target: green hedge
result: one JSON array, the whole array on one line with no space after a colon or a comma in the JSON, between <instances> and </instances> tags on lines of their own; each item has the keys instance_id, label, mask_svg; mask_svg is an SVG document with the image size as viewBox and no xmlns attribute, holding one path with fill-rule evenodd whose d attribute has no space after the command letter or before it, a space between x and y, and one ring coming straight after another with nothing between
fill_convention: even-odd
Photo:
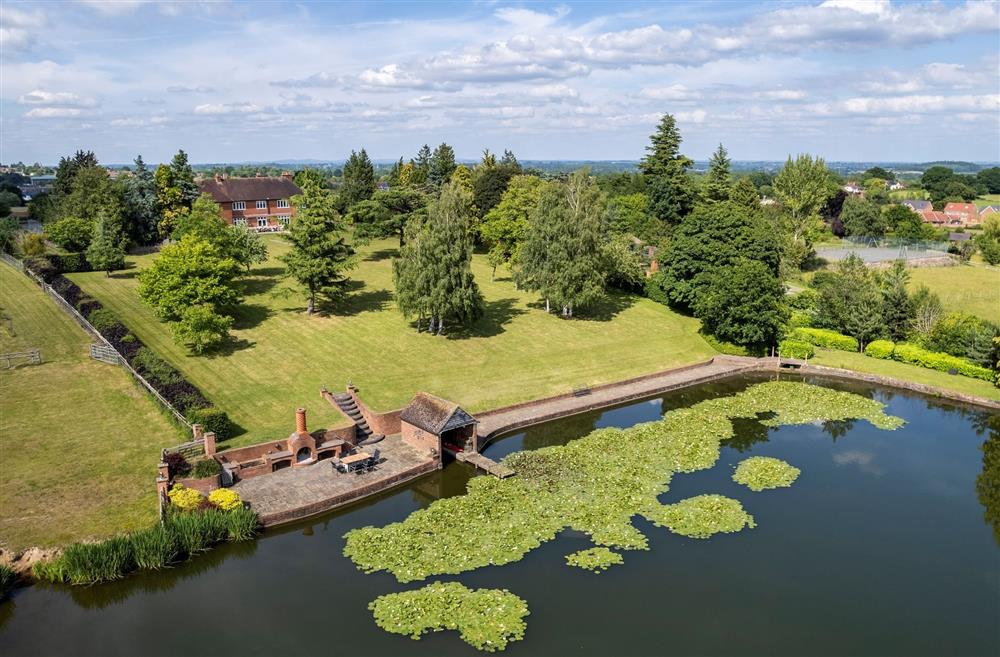
<instances>
[{"instance_id":1,"label":"green hedge","mask_svg":"<svg viewBox=\"0 0 1000 657\"><path fill-rule=\"evenodd\" d=\"M991 369L979 366L964 359L939 352L932 352L912 344L900 343L895 346L893 353L893 359L901 362L918 365L927 368L947 372L954 370L961 375L993 382L996 382L996 373Z\"/></svg>"},{"instance_id":2,"label":"green hedge","mask_svg":"<svg viewBox=\"0 0 1000 657\"><path fill-rule=\"evenodd\" d=\"M801 327L794 330L791 336L792 339L807 342L815 346L831 349L856 352L859 350L857 340L852 337L844 335L828 329L810 328Z\"/></svg>"},{"instance_id":3,"label":"green hedge","mask_svg":"<svg viewBox=\"0 0 1000 657\"><path fill-rule=\"evenodd\" d=\"M788 322L788 326L795 328L810 327L814 318L812 313L810 311L800 310L792 310Z\"/></svg>"},{"instance_id":4,"label":"green hedge","mask_svg":"<svg viewBox=\"0 0 1000 657\"><path fill-rule=\"evenodd\" d=\"M186 416L189 422L193 424L200 424L203 428L205 432L214 432L216 436L216 441L223 441L229 438L233 431L233 425L227 414L223 411L215 407L208 407L206 408L197 408L187 411Z\"/></svg>"},{"instance_id":5,"label":"green hedge","mask_svg":"<svg viewBox=\"0 0 1000 657\"><path fill-rule=\"evenodd\" d=\"M797 341L799 340L786 339L779 343L779 355L786 358L805 359L812 358L815 352L813 345L807 342Z\"/></svg>"},{"instance_id":6,"label":"green hedge","mask_svg":"<svg viewBox=\"0 0 1000 657\"><path fill-rule=\"evenodd\" d=\"M865 355L876 358L883 359L892 359L895 346L893 342L886 340L877 340L870 343L864 350Z\"/></svg>"}]
</instances>

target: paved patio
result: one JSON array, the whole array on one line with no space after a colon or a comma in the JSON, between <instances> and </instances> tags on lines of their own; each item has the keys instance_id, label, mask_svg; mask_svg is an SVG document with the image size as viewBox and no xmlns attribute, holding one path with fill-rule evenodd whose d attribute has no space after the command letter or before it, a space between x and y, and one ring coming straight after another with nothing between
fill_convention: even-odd
<instances>
[{"instance_id":1,"label":"paved patio","mask_svg":"<svg viewBox=\"0 0 1000 657\"><path fill-rule=\"evenodd\" d=\"M369 453L378 448L383 461L375 471L363 474L341 473L335 470L330 461L322 461L308 466L286 468L273 473L262 475L237 482L232 488L258 513L264 525L272 525L321 512L374 493L418 474L424 469L430 471L436 468L436 461L426 453L403 442L399 436L389 436L377 444L358 448Z\"/></svg>"}]
</instances>

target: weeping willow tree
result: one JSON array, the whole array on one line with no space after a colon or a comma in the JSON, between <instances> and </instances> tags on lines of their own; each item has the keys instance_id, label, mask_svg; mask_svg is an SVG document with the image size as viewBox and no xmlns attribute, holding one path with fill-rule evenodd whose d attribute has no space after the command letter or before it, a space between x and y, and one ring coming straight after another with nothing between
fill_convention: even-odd
<instances>
[{"instance_id":1,"label":"weeping willow tree","mask_svg":"<svg viewBox=\"0 0 1000 657\"><path fill-rule=\"evenodd\" d=\"M410 228L411 235L393 265L397 305L405 317L416 317L418 329L422 329L426 320L429 332L443 334L446 324L470 324L483 314L483 298L470 269L473 245L471 235L472 197L469 191L459 183L452 181L443 186L439 199L431 206L425 221Z\"/></svg>"}]
</instances>

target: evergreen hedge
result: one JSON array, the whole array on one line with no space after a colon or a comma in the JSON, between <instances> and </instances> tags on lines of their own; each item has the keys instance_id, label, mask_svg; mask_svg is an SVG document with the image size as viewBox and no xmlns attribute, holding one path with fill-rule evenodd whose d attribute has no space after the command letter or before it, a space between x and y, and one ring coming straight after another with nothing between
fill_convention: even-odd
<instances>
[{"instance_id":1,"label":"evergreen hedge","mask_svg":"<svg viewBox=\"0 0 1000 657\"><path fill-rule=\"evenodd\" d=\"M857 352L859 349L858 341L852 337L844 335L832 330L816 328L801 327L794 330L790 336L792 339L808 343L815 346L831 349Z\"/></svg>"},{"instance_id":2,"label":"evergreen hedge","mask_svg":"<svg viewBox=\"0 0 1000 657\"><path fill-rule=\"evenodd\" d=\"M892 359L895 346L893 342L886 340L876 340L868 344L864 351L865 355L876 358L883 359Z\"/></svg>"},{"instance_id":3,"label":"evergreen hedge","mask_svg":"<svg viewBox=\"0 0 1000 657\"><path fill-rule=\"evenodd\" d=\"M991 382L996 382L997 378L996 372L988 368L979 366L965 359L940 352L932 352L915 345L906 343L900 343L895 346L892 357L894 360L940 371L949 372L953 370L958 374Z\"/></svg>"},{"instance_id":4,"label":"evergreen hedge","mask_svg":"<svg viewBox=\"0 0 1000 657\"><path fill-rule=\"evenodd\" d=\"M779 355L786 358L805 359L813 357L815 352L813 345L797 340L787 339L779 342Z\"/></svg>"}]
</instances>

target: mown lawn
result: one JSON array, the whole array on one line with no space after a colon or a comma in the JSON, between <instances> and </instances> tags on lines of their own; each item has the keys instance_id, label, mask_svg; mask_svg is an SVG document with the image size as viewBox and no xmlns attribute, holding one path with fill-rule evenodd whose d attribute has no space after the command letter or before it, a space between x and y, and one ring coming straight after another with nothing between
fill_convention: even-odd
<instances>
[{"instance_id":1,"label":"mown lawn","mask_svg":"<svg viewBox=\"0 0 1000 657\"><path fill-rule=\"evenodd\" d=\"M89 337L25 276L0 262L0 353L40 348L43 364L0 371L0 543L9 548L60 545L80 539L102 537L149 524L156 519L155 469L159 449L183 440L180 430L162 414L157 405L135 385L129 375L117 367L90 360L88 353Z\"/></svg>"},{"instance_id":2,"label":"mown lawn","mask_svg":"<svg viewBox=\"0 0 1000 657\"><path fill-rule=\"evenodd\" d=\"M950 267L927 267L910 269L910 290L922 284L940 296L943 306L948 310L969 312L989 321L1000 324L1000 268L979 264L972 264Z\"/></svg>"},{"instance_id":3,"label":"mown lawn","mask_svg":"<svg viewBox=\"0 0 1000 657\"><path fill-rule=\"evenodd\" d=\"M990 205L1000 205L1000 194L986 194L978 196L974 201L977 207L981 208Z\"/></svg>"},{"instance_id":4,"label":"mown lawn","mask_svg":"<svg viewBox=\"0 0 1000 657\"><path fill-rule=\"evenodd\" d=\"M359 387L364 400L379 411L401 407L421 389L455 401L473 412L571 390L576 387L608 382L710 358L715 351L696 333L699 323L644 298L617 294L587 317L565 320L543 311L536 296L516 290L505 270L493 282L484 255L474 257L473 269L487 303L486 316L466 332L452 327L444 337L420 333L396 310L392 296L391 258L396 254L395 241L379 241L361 250L359 266L350 274L352 290L342 302L322 307L322 315L307 317L302 292L282 275L285 268L275 257L287 248L279 236L267 236L272 260L256 268L246 285L246 297L233 332L237 343L224 356L190 357L137 296L137 270L149 266L155 255L130 258L133 268L109 278L102 273L73 274L69 277L118 314L131 330L184 373L245 430L227 445L245 444L287 435L293 428L293 411L298 405L309 408L312 428L343 421L318 397L321 385L341 391L349 380Z\"/></svg>"},{"instance_id":5,"label":"mown lawn","mask_svg":"<svg viewBox=\"0 0 1000 657\"><path fill-rule=\"evenodd\" d=\"M1000 401L1000 390L990 382L946 373L894 361L872 358L860 353L821 349L817 348L815 357L809 362L818 365L846 369L905 380L952 390L963 393Z\"/></svg>"}]
</instances>

